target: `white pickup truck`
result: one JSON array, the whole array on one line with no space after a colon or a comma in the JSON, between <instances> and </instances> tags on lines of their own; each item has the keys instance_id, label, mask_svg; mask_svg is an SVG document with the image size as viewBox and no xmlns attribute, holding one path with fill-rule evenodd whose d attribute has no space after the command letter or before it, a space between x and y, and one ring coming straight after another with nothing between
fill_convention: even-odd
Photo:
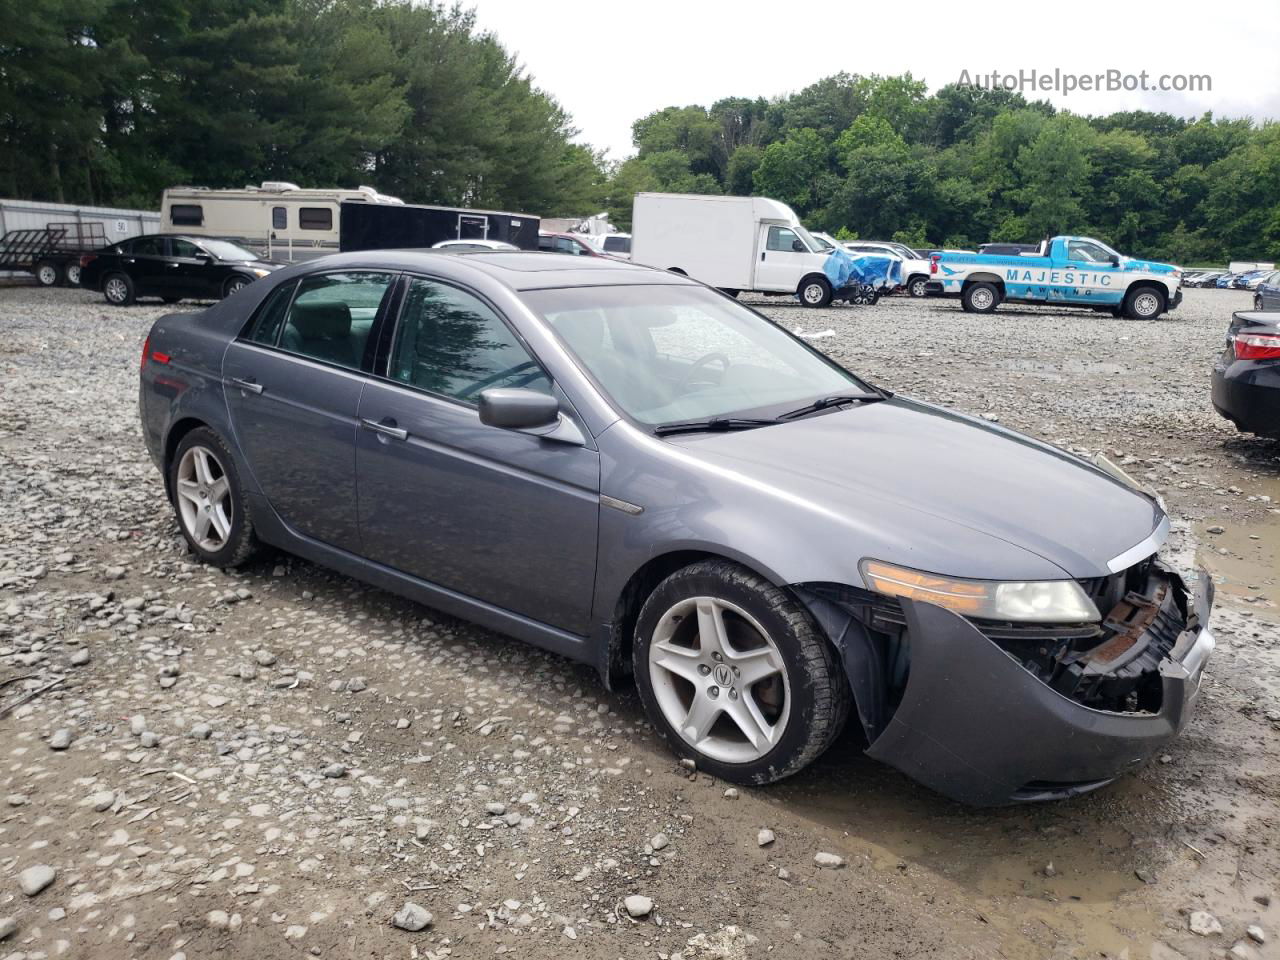
<instances>
[{"instance_id":1,"label":"white pickup truck","mask_svg":"<svg viewBox=\"0 0 1280 960\"><path fill-rule=\"evenodd\" d=\"M930 279L925 288L929 294L959 297L965 311L989 313L1004 301L1076 305L1126 315L1134 319L1153 319L1182 302L1182 269L1173 265L1124 257L1097 239L1077 236L1058 236L1043 241L1035 251L1019 254L997 255L940 253L930 257Z\"/></svg>"}]
</instances>

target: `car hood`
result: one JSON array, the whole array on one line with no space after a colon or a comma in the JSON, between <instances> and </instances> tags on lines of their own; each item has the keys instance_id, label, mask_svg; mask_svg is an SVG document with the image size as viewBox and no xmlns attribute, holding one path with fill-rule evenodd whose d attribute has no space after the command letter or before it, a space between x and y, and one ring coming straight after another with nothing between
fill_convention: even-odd
<instances>
[{"instance_id":1,"label":"car hood","mask_svg":"<svg viewBox=\"0 0 1280 960\"><path fill-rule=\"evenodd\" d=\"M712 466L750 476L752 480L863 526L870 523L892 533L894 541L910 543L916 530L921 541L935 541L957 526L1032 552L1076 579L1107 575L1109 562L1153 534L1164 513L1153 500L1087 462L1054 447L999 426L911 400L895 398L772 426L730 433L693 435L677 440L688 453ZM931 568L915 556L913 564L950 576L978 575L967 570ZM904 557L884 556L884 561L909 562Z\"/></svg>"}]
</instances>

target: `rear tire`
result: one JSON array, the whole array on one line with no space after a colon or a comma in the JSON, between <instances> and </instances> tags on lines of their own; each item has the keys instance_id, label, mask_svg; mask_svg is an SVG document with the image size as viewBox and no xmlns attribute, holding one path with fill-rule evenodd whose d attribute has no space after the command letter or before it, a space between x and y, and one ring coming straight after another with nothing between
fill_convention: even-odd
<instances>
[{"instance_id":1,"label":"rear tire","mask_svg":"<svg viewBox=\"0 0 1280 960\"><path fill-rule=\"evenodd\" d=\"M849 686L832 645L805 610L780 589L753 572L727 560L708 560L686 567L663 580L645 602L639 616L633 647L633 665L641 699L654 726L675 752L721 779L747 784L769 784L796 773L822 754L842 731L852 702Z\"/></svg>"},{"instance_id":2,"label":"rear tire","mask_svg":"<svg viewBox=\"0 0 1280 960\"><path fill-rule=\"evenodd\" d=\"M169 491L180 528L190 548L203 562L220 567L234 567L246 561L258 547L248 500L244 493L234 459L221 437L209 428L199 427L186 434L178 445L169 467Z\"/></svg>"},{"instance_id":3,"label":"rear tire","mask_svg":"<svg viewBox=\"0 0 1280 960\"><path fill-rule=\"evenodd\" d=\"M993 284L986 282L977 282L965 287L962 293L962 305L967 311L984 314L993 312L1000 303L1000 294L998 288Z\"/></svg>"},{"instance_id":4,"label":"rear tire","mask_svg":"<svg viewBox=\"0 0 1280 960\"><path fill-rule=\"evenodd\" d=\"M797 292L803 306L814 308L824 308L830 304L832 297L832 290L829 282L824 277L809 277L802 281Z\"/></svg>"},{"instance_id":5,"label":"rear tire","mask_svg":"<svg viewBox=\"0 0 1280 960\"><path fill-rule=\"evenodd\" d=\"M1165 310L1165 296L1153 287L1143 286L1131 289L1126 295L1124 302L1124 314L1131 319L1138 320L1153 320L1159 317Z\"/></svg>"},{"instance_id":6,"label":"rear tire","mask_svg":"<svg viewBox=\"0 0 1280 960\"><path fill-rule=\"evenodd\" d=\"M123 273L111 273L103 280L103 289L105 300L114 306L127 306L133 304L136 299L135 287L130 277Z\"/></svg>"},{"instance_id":7,"label":"rear tire","mask_svg":"<svg viewBox=\"0 0 1280 960\"><path fill-rule=\"evenodd\" d=\"M80 283L80 267L77 262L67 263L64 272L64 280L67 285L73 287L79 287Z\"/></svg>"},{"instance_id":8,"label":"rear tire","mask_svg":"<svg viewBox=\"0 0 1280 960\"><path fill-rule=\"evenodd\" d=\"M33 272L38 283L44 287L52 287L58 285L63 277L62 270L56 262L48 260L44 260L37 263Z\"/></svg>"}]
</instances>

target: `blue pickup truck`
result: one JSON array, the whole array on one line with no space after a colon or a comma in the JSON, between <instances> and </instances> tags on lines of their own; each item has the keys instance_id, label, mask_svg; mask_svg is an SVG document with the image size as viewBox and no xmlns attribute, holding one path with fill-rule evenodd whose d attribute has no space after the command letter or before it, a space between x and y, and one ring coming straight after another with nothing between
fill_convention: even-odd
<instances>
[{"instance_id":1,"label":"blue pickup truck","mask_svg":"<svg viewBox=\"0 0 1280 960\"><path fill-rule=\"evenodd\" d=\"M1176 266L1124 257L1096 239L1077 236L1058 236L1043 241L1035 250L1019 254L993 255L942 252L930 257L930 279L925 288L928 294L959 297L966 312L992 313L1002 302L1048 303L1079 306L1145 320L1154 319L1182 302L1181 269Z\"/></svg>"}]
</instances>

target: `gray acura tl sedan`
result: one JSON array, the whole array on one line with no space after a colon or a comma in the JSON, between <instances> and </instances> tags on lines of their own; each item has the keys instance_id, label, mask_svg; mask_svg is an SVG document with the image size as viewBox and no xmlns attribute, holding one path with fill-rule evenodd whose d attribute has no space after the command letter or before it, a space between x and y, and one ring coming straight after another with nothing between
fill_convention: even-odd
<instances>
[{"instance_id":1,"label":"gray acura tl sedan","mask_svg":"<svg viewBox=\"0 0 1280 960\"><path fill-rule=\"evenodd\" d=\"M285 268L202 312L159 318L142 351L140 410L146 439L191 550L211 565L238 565L265 543L595 667L610 689L633 676L652 723L676 752L723 779L761 785L794 774L823 753L852 715L870 754L948 796L979 805L1050 799L1088 792L1131 770L1183 729L1214 642L1208 627L1212 583L1201 574L1193 590L1155 557L1170 527L1161 505L1110 464L1096 465L1001 427L888 392L847 371L752 309L682 276L612 260L525 253L379 251L328 257Z\"/></svg>"}]
</instances>

